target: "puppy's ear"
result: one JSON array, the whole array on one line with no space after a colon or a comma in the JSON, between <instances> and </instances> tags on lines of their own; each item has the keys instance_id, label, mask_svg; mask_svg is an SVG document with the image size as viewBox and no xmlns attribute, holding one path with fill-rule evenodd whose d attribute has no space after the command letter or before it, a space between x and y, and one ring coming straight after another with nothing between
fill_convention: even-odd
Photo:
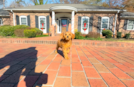
<instances>
[{"instance_id":1,"label":"puppy's ear","mask_svg":"<svg viewBox=\"0 0 134 88\"><path fill-rule=\"evenodd\" d=\"M72 39L74 39L75 38L75 34L72 33Z\"/></svg>"},{"instance_id":2,"label":"puppy's ear","mask_svg":"<svg viewBox=\"0 0 134 88\"><path fill-rule=\"evenodd\" d=\"M60 35L61 39L64 39L64 33L61 33Z\"/></svg>"}]
</instances>

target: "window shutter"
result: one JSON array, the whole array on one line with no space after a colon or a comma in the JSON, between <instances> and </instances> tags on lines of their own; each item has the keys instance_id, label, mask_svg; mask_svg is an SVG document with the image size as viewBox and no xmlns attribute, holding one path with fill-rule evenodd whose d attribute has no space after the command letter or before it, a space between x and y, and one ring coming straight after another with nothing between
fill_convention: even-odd
<instances>
[{"instance_id":1,"label":"window shutter","mask_svg":"<svg viewBox=\"0 0 134 88\"><path fill-rule=\"evenodd\" d=\"M124 29L127 30L127 24L128 20L126 19L124 22Z\"/></svg>"},{"instance_id":2,"label":"window shutter","mask_svg":"<svg viewBox=\"0 0 134 88\"><path fill-rule=\"evenodd\" d=\"M27 18L28 25L30 28L30 15L28 15Z\"/></svg>"},{"instance_id":3,"label":"window shutter","mask_svg":"<svg viewBox=\"0 0 134 88\"><path fill-rule=\"evenodd\" d=\"M111 18L110 16L109 23L109 28L112 32L113 22L113 17L114 19L113 15Z\"/></svg>"},{"instance_id":4,"label":"window shutter","mask_svg":"<svg viewBox=\"0 0 134 88\"><path fill-rule=\"evenodd\" d=\"M65 31L68 31L69 21L67 18L67 30Z\"/></svg>"},{"instance_id":5,"label":"window shutter","mask_svg":"<svg viewBox=\"0 0 134 88\"><path fill-rule=\"evenodd\" d=\"M102 32L101 31L101 17L99 15L98 19L97 30L98 33Z\"/></svg>"},{"instance_id":6,"label":"window shutter","mask_svg":"<svg viewBox=\"0 0 134 88\"><path fill-rule=\"evenodd\" d=\"M47 16L46 19L47 29L47 33L49 33L49 16Z\"/></svg>"},{"instance_id":7,"label":"window shutter","mask_svg":"<svg viewBox=\"0 0 134 88\"><path fill-rule=\"evenodd\" d=\"M81 32L81 16L78 16L78 32Z\"/></svg>"},{"instance_id":8,"label":"window shutter","mask_svg":"<svg viewBox=\"0 0 134 88\"><path fill-rule=\"evenodd\" d=\"M38 23L38 16L35 16L35 22L36 28L39 28Z\"/></svg>"},{"instance_id":9,"label":"window shutter","mask_svg":"<svg viewBox=\"0 0 134 88\"><path fill-rule=\"evenodd\" d=\"M19 25L20 25L19 21L19 17L20 16L16 15L16 24Z\"/></svg>"},{"instance_id":10,"label":"window shutter","mask_svg":"<svg viewBox=\"0 0 134 88\"><path fill-rule=\"evenodd\" d=\"M92 30L93 24L93 16L91 16L89 22L89 32L93 31Z\"/></svg>"}]
</instances>

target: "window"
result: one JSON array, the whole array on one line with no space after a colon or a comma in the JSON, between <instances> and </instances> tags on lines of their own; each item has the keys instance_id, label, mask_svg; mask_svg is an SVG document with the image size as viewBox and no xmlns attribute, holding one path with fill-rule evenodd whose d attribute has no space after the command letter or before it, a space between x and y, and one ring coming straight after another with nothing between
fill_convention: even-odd
<instances>
[{"instance_id":1,"label":"window","mask_svg":"<svg viewBox=\"0 0 134 88\"><path fill-rule=\"evenodd\" d=\"M134 21L132 20L128 20L127 29L128 30L134 30Z\"/></svg>"},{"instance_id":2,"label":"window","mask_svg":"<svg viewBox=\"0 0 134 88\"><path fill-rule=\"evenodd\" d=\"M89 30L89 17L82 17L82 22L81 20L82 24L81 22L82 26L81 27L81 32L85 34L88 34Z\"/></svg>"},{"instance_id":3,"label":"window","mask_svg":"<svg viewBox=\"0 0 134 88\"><path fill-rule=\"evenodd\" d=\"M101 24L101 29L105 29L103 28L108 29L109 29L109 17L102 17Z\"/></svg>"},{"instance_id":4,"label":"window","mask_svg":"<svg viewBox=\"0 0 134 88\"><path fill-rule=\"evenodd\" d=\"M27 25L27 16L20 16L20 25Z\"/></svg>"},{"instance_id":5,"label":"window","mask_svg":"<svg viewBox=\"0 0 134 88\"><path fill-rule=\"evenodd\" d=\"M1 17L0 20L0 26L3 25L3 22Z\"/></svg>"}]
</instances>

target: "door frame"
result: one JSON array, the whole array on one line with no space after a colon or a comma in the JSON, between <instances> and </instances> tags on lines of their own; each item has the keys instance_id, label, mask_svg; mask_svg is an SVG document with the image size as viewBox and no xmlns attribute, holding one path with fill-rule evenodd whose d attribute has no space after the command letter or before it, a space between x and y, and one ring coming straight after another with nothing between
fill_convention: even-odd
<instances>
[{"instance_id":1,"label":"door frame","mask_svg":"<svg viewBox=\"0 0 134 88\"><path fill-rule=\"evenodd\" d=\"M43 33L47 33L47 29L46 22L46 16L40 16L38 17L39 19L38 18L39 25L39 29L42 31L40 28L40 18L45 18L45 24L44 27L45 25L45 30L43 30Z\"/></svg>"}]
</instances>

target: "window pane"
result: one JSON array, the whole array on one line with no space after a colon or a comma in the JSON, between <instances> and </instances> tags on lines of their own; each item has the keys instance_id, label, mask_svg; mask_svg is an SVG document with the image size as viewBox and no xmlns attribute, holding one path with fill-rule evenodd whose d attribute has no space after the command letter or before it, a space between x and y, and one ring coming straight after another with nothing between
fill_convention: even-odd
<instances>
[{"instance_id":1,"label":"window pane","mask_svg":"<svg viewBox=\"0 0 134 88\"><path fill-rule=\"evenodd\" d=\"M128 29L133 29L133 25L128 25Z\"/></svg>"},{"instance_id":2,"label":"window pane","mask_svg":"<svg viewBox=\"0 0 134 88\"><path fill-rule=\"evenodd\" d=\"M40 28L46 29L45 28L45 18L40 18Z\"/></svg>"},{"instance_id":3,"label":"window pane","mask_svg":"<svg viewBox=\"0 0 134 88\"><path fill-rule=\"evenodd\" d=\"M102 24L102 28L107 28L109 26L106 24Z\"/></svg>"},{"instance_id":4,"label":"window pane","mask_svg":"<svg viewBox=\"0 0 134 88\"><path fill-rule=\"evenodd\" d=\"M107 18L103 18L105 19L102 19L102 23L108 23L108 19Z\"/></svg>"},{"instance_id":5,"label":"window pane","mask_svg":"<svg viewBox=\"0 0 134 88\"><path fill-rule=\"evenodd\" d=\"M128 24L131 25L133 25L134 24L133 21L129 20Z\"/></svg>"},{"instance_id":6,"label":"window pane","mask_svg":"<svg viewBox=\"0 0 134 88\"><path fill-rule=\"evenodd\" d=\"M22 25L26 25L26 18L21 18L21 23Z\"/></svg>"}]
</instances>

